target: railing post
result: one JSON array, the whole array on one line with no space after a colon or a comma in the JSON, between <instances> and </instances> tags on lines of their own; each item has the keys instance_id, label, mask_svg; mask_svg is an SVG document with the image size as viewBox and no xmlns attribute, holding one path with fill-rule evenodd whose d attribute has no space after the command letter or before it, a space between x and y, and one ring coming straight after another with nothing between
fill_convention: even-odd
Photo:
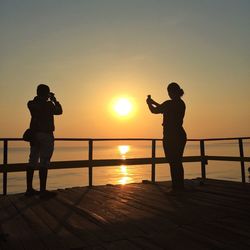
<instances>
[{"instance_id":1,"label":"railing post","mask_svg":"<svg viewBox=\"0 0 250 250\"><path fill-rule=\"evenodd\" d=\"M3 195L7 195L7 171L8 155L8 140L6 139L4 139L4 144L3 159Z\"/></svg>"},{"instance_id":2,"label":"railing post","mask_svg":"<svg viewBox=\"0 0 250 250\"><path fill-rule=\"evenodd\" d=\"M206 166L205 151L205 145L204 140L200 140L200 147L201 163L201 171L202 179L205 180L206 178Z\"/></svg>"},{"instance_id":3,"label":"railing post","mask_svg":"<svg viewBox=\"0 0 250 250\"><path fill-rule=\"evenodd\" d=\"M152 159L151 174L151 180L154 184L155 180L155 164L156 148L156 141L154 138L152 141Z\"/></svg>"},{"instance_id":4,"label":"railing post","mask_svg":"<svg viewBox=\"0 0 250 250\"><path fill-rule=\"evenodd\" d=\"M245 180L245 166L244 159L243 159L240 161L241 165L241 169L242 183L243 183L247 182ZM244 158L244 156L243 143L241 137L239 140L239 147L240 157L243 158Z\"/></svg>"},{"instance_id":5,"label":"railing post","mask_svg":"<svg viewBox=\"0 0 250 250\"><path fill-rule=\"evenodd\" d=\"M92 170L93 166L92 164L93 156L93 139L89 139L89 153L88 157L89 163L89 184L90 188L92 186L93 174Z\"/></svg>"}]
</instances>

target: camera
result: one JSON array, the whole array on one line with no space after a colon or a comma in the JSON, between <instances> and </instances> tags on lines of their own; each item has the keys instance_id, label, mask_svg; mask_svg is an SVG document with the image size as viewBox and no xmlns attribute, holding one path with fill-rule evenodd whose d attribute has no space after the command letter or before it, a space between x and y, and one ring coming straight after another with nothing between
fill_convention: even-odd
<instances>
[{"instance_id":1,"label":"camera","mask_svg":"<svg viewBox=\"0 0 250 250\"><path fill-rule=\"evenodd\" d=\"M50 99L51 98L53 98L55 94L51 92L49 94Z\"/></svg>"},{"instance_id":2,"label":"camera","mask_svg":"<svg viewBox=\"0 0 250 250\"><path fill-rule=\"evenodd\" d=\"M56 100L55 95L54 97L55 94L51 92L49 94L50 101L55 102Z\"/></svg>"}]
</instances>

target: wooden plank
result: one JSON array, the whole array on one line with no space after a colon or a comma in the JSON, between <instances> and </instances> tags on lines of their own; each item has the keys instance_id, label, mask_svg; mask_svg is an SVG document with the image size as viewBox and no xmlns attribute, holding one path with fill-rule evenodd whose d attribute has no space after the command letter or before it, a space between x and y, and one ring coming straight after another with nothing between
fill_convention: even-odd
<instances>
[{"instance_id":1,"label":"wooden plank","mask_svg":"<svg viewBox=\"0 0 250 250\"><path fill-rule=\"evenodd\" d=\"M17 210L19 214L21 214L23 218L27 223L30 227L32 231L36 234L47 250L48 249L54 250L59 249L63 249L61 250L68 249L65 245L61 243L57 236L53 234L53 233L49 227L41 220L40 215L35 214L33 211L34 210L40 205L40 200L35 198L35 199L21 195L17 196L10 196L10 199L13 205Z\"/></svg>"},{"instance_id":2,"label":"wooden plank","mask_svg":"<svg viewBox=\"0 0 250 250\"><path fill-rule=\"evenodd\" d=\"M195 211L195 215L197 218L198 213L197 215L197 211ZM221 215L225 214L223 213L225 212L221 213ZM218 213L215 215L218 216ZM200 221L200 217L198 217L199 219ZM188 207L187 208L188 210ZM216 209L216 208L215 207L215 209Z\"/></svg>"},{"instance_id":3,"label":"wooden plank","mask_svg":"<svg viewBox=\"0 0 250 250\"><path fill-rule=\"evenodd\" d=\"M116 241L109 243L105 244L105 249L112 250L118 250L116 249L123 250L135 250L142 249L137 247L129 241L127 240L119 240L121 241Z\"/></svg>"},{"instance_id":4,"label":"wooden plank","mask_svg":"<svg viewBox=\"0 0 250 250\"><path fill-rule=\"evenodd\" d=\"M140 185L140 188L142 186L149 187L151 185ZM197 216L196 212L195 215ZM137 185L132 185L135 186ZM202 247L201 249L203 249ZM130 186L130 185L129 184L129 186Z\"/></svg>"},{"instance_id":5,"label":"wooden plank","mask_svg":"<svg viewBox=\"0 0 250 250\"><path fill-rule=\"evenodd\" d=\"M210 194L214 197L218 197L220 200L224 200L230 202L234 202L236 206L242 206L243 208L246 206L250 207L250 203L249 198L250 192L246 190L242 190L234 188L230 188L230 186L217 186L212 184L212 185L208 183L201 187L197 187L197 191L205 193Z\"/></svg>"},{"instance_id":6,"label":"wooden plank","mask_svg":"<svg viewBox=\"0 0 250 250\"><path fill-rule=\"evenodd\" d=\"M4 229L19 234L12 248L21 246L25 249L39 242L44 249L56 249L59 244L69 249L170 249L250 249L250 229L248 221L250 205L244 188L234 183L228 182L207 181L203 186L199 186L199 180L185 182L188 191L177 195L169 195L169 182L153 184L133 184L112 186L111 185L88 188L74 188L57 191L58 197L45 201L33 197L29 199L19 195L3 197L4 203L0 203L0 211L4 211L0 216L0 221L4 223ZM25 233L31 242L23 242L20 231L24 229L29 231ZM45 242L47 233L49 234L47 244ZM62 237L66 231L66 237ZM34 239L34 235L40 236ZM8 205L12 206L11 210Z\"/></svg>"},{"instance_id":7,"label":"wooden plank","mask_svg":"<svg viewBox=\"0 0 250 250\"><path fill-rule=\"evenodd\" d=\"M85 193L81 191L81 194L76 196L74 192L71 192L71 189L65 192L62 190L60 190L60 195L58 195L57 199L64 204L69 207L76 213L81 216L88 219L88 220L97 225L101 228L97 232L99 238L104 241L115 241L120 240L123 238L121 236L117 235L117 227L112 225L112 228L111 226L109 222L109 221L100 214L98 214L93 211L89 209L89 205L87 207L85 206L81 206L80 204L81 202L89 204L90 202L89 198L88 200L84 199L83 196L85 197ZM97 208L101 205L100 202L95 199L94 200L94 207L98 207ZM102 233L98 233L101 229Z\"/></svg>"},{"instance_id":8,"label":"wooden plank","mask_svg":"<svg viewBox=\"0 0 250 250\"><path fill-rule=\"evenodd\" d=\"M134 237L143 236L152 230L159 231L165 229L173 230L176 226L168 220L165 219L159 216L157 217L146 211L133 207L127 207L125 203L120 203L111 197L106 197L102 194L96 193L94 189L87 199L83 200L81 205L84 206L98 214L104 216L112 225L120 225L123 227L129 228L125 234L129 234L129 237ZM102 205L98 207L96 206L91 206L91 195L95 201L96 200L102 201Z\"/></svg>"},{"instance_id":9,"label":"wooden plank","mask_svg":"<svg viewBox=\"0 0 250 250\"><path fill-rule=\"evenodd\" d=\"M156 244L149 239L149 237L132 237L134 238L130 238L129 241L133 244L140 249L144 249L157 250L162 250L165 248L156 245Z\"/></svg>"},{"instance_id":10,"label":"wooden plank","mask_svg":"<svg viewBox=\"0 0 250 250\"><path fill-rule=\"evenodd\" d=\"M171 224L171 218L174 217L175 211L175 209L169 199L167 199L166 195L162 197L158 200L154 199L150 199L145 195L133 194L122 191L121 192L117 191L116 192L112 192L112 190L106 189L97 189L97 190L100 194L102 196L106 197L106 199L113 199L117 202L121 203L125 208L129 207L152 214L156 216L159 216L168 214L168 215L170 219L167 223Z\"/></svg>"},{"instance_id":11,"label":"wooden plank","mask_svg":"<svg viewBox=\"0 0 250 250\"><path fill-rule=\"evenodd\" d=\"M48 213L46 209L44 209L42 205L43 201L39 201L41 202L36 206L31 207L32 211L38 216L39 216L43 223L47 225L47 227L49 227L51 231L53 236L59 238L57 239L61 242L60 245L64 245L66 248L71 249L79 249L83 248L87 246L85 242L81 240L71 232L62 224L60 220L59 220L49 213Z\"/></svg>"},{"instance_id":12,"label":"wooden plank","mask_svg":"<svg viewBox=\"0 0 250 250\"><path fill-rule=\"evenodd\" d=\"M235 249L231 247L226 243L220 240L213 238L209 237L202 232L193 231L193 227L191 227L183 226L183 227L179 229L179 234L175 235L175 239L171 239L173 245L173 241L177 243L176 245L176 249L183 249L189 247L187 248L194 249L208 249L206 250L215 249L224 249L231 250Z\"/></svg>"},{"instance_id":13,"label":"wooden plank","mask_svg":"<svg viewBox=\"0 0 250 250\"><path fill-rule=\"evenodd\" d=\"M103 202L108 201L119 208L128 209L132 209L136 211L140 211L141 214L145 213L145 217L148 217L148 214L159 216L163 214L164 213L158 213L158 208L157 211L153 211L156 213L152 213L152 209L148 208L144 205L144 201L137 201L139 200L138 195L137 193L137 196L131 196L131 194L128 194L127 187L122 187L121 189L117 189L117 187L113 187L108 186L100 188L96 187L93 188L95 192L95 196L99 199L103 199ZM162 198L161 203L165 202ZM170 221L168 221L170 227L171 224ZM169 211L172 212L171 208ZM163 211L166 212L166 210Z\"/></svg>"},{"instance_id":14,"label":"wooden plank","mask_svg":"<svg viewBox=\"0 0 250 250\"><path fill-rule=\"evenodd\" d=\"M161 214L161 222L167 219L166 218L167 216L168 223L170 219L171 220L177 225L175 226L179 226L183 224L193 223L193 220L195 220L198 212L201 214L203 214L204 219L208 219L207 216L202 213L203 212L198 210L196 205L193 205L192 208L185 207L181 206L177 205L183 209L177 208L174 214L164 213ZM159 216L159 213L156 213L154 210L151 214L154 220L156 219L155 215L158 214ZM156 223L159 229L161 230L161 223ZM191 212L191 216L186 212L192 209ZM194 211L194 208L196 208L196 211ZM167 227L164 225L166 230ZM114 196L116 197L117 195L115 194ZM129 203L125 204L128 205L128 204ZM144 209L140 210L143 211L143 210ZM126 201L125 198L124 200Z\"/></svg>"},{"instance_id":15,"label":"wooden plank","mask_svg":"<svg viewBox=\"0 0 250 250\"><path fill-rule=\"evenodd\" d=\"M130 222L124 214L120 210L116 208L116 209L110 206L110 201L104 197L100 195L96 195L92 189L91 189L89 193L79 202L78 207L83 210L88 212L90 214L94 214L99 216L97 217L104 219L106 223L102 225L102 229L108 232L108 238L107 235L103 235L103 240L108 241L112 238L116 240L119 240L125 237L131 236L137 236L144 235L143 231L139 228ZM70 189L70 193L61 194L61 197L64 197L64 199L68 199L69 204L71 198L80 194L81 194L81 190L79 188L79 193L73 192ZM75 187L73 190L76 191ZM68 194L70 197L69 199Z\"/></svg>"},{"instance_id":16,"label":"wooden plank","mask_svg":"<svg viewBox=\"0 0 250 250\"><path fill-rule=\"evenodd\" d=\"M9 249L23 249L23 247L21 241L16 236L16 226L13 222L13 220L10 215L5 211L9 209L10 208L8 208L10 204L6 202L7 198L8 197L2 196L0 196L0 231L3 235L4 236L0 241L0 249L6 250Z\"/></svg>"},{"instance_id":17,"label":"wooden plank","mask_svg":"<svg viewBox=\"0 0 250 250\"><path fill-rule=\"evenodd\" d=\"M234 216L227 216L220 218L218 218L218 223L220 223L222 225L227 227L228 228L236 230L242 234L248 237L250 237L250 228L249 223L247 219L243 217L244 218L240 218L236 215Z\"/></svg>"},{"instance_id":18,"label":"wooden plank","mask_svg":"<svg viewBox=\"0 0 250 250\"><path fill-rule=\"evenodd\" d=\"M41 250L46 248L45 247L39 239L37 235L33 232L27 223L23 218L22 216L13 205L11 201L10 202L10 197L6 197L3 202L5 203L4 206L5 207L4 212L7 217L5 219L1 224L4 231L5 232L9 235L7 243L12 245L13 243L13 249L18 249L33 250L35 245L36 249L37 249Z\"/></svg>"},{"instance_id":19,"label":"wooden plank","mask_svg":"<svg viewBox=\"0 0 250 250\"><path fill-rule=\"evenodd\" d=\"M130 206L149 212L154 215L158 216L162 216L167 215L169 220L177 224L176 210L186 209L186 208L181 200L175 199L175 203L173 203L173 200L169 194L163 193L156 199L150 199L150 197L156 197L156 191L158 191L157 187L155 188L154 193L146 194L143 189L141 192L129 192L121 192L120 194L118 190L116 193L112 194L112 190L109 190L107 186L107 188L97 188L98 191L102 193L108 197L113 197L118 201L124 202L126 206ZM155 185L146 185L145 189L152 187L155 187ZM139 185L142 186L144 185Z\"/></svg>"},{"instance_id":20,"label":"wooden plank","mask_svg":"<svg viewBox=\"0 0 250 250\"><path fill-rule=\"evenodd\" d=\"M100 241L96 236L94 232L100 230L100 227L87 219L86 217L80 216L73 209L72 211L72 207L68 206L64 203L60 202L61 201L56 198L57 199L51 199L48 201L43 201L41 204L46 211L53 216L68 230L73 234L79 238L88 246L95 246L101 243L100 242Z\"/></svg>"},{"instance_id":21,"label":"wooden plank","mask_svg":"<svg viewBox=\"0 0 250 250\"><path fill-rule=\"evenodd\" d=\"M223 189L230 190L238 190L240 192L247 192L249 195L250 191L250 187L249 183L244 184L244 183L233 181L222 180L212 179L206 179L204 183L207 185L211 185L215 187L222 187ZM196 179L199 180L199 178Z\"/></svg>"},{"instance_id":22,"label":"wooden plank","mask_svg":"<svg viewBox=\"0 0 250 250\"><path fill-rule=\"evenodd\" d=\"M224 196L217 195L213 193L208 193L204 192L200 191L202 192L195 192L192 196L188 196L185 202L188 204L190 202L199 206L200 206L202 210L205 207L215 208L214 209L217 213L221 211L224 212L222 211L232 214L236 213L240 216L244 216L249 213L248 212L242 205L243 204L238 204L237 202L231 201L223 197Z\"/></svg>"},{"instance_id":23,"label":"wooden plank","mask_svg":"<svg viewBox=\"0 0 250 250\"><path fill-rule=\"evenodd\" d=\"M196 227L191 227L187 226L185 227L188 232L193 233L193 235L198 235L203 237L207 237L207 238L220 243L221 244L225 246L225 249L249 249L249 239L247 242L247 238L243 236L230 232L224 228L220 227L213 223L206 223L202 224L197 224Z\"/></svg>"},{"instance_id":24,"label":"wooden plank","mask_svg":"<svg viewBox=\"0 0 250 250\"><path fill-rule=\"evenodd\" d=\"M222 197L225 199L226 199L240 203L240 202L244 202L246 206L247 204L250 205L250 199L249 201L250 192L241 191L233 189L225 188L220 187L212 185L205 185L202 187L197 188L198 191L200 191L217 195Z\"/></svg>"},{"instance_id":25,"label":"wooden plank","mask_svg":"<svg viewBox=\"0 0 250 250\"><path fill-rule=\"evenodd\" d=\"M199 222L201 223L204 221L209 221L213 220L213 218L217 217L219 214L213 206L210 206L208 209L205 203L204 208L206 208L207 213L203 213L205 212L199 207L198 208L196 203L188 203L187 204L186 197L173 197L171 200L172 206L174 206L174 209L172 213L168 211L164 211L164 208L163 208L158 205L159 206L153 206L156 204L150 204L151 211L153 216L157 214L162 216L163 220L167 217L168 221L169 220L177 226L186 225L184 224L189 224L193 225L197 218L199 218ZM146 198L143 205L148 207L148 201ZM220 215L224 215L224 210L220 212ZM138 202L138 199L134 199L137 200L134 202ZM125 205L129 205L128 203ZM143 201L139 201L142 202L143 204Z\"/></svg>"},{"instance_id":26,"label":"wooden plank","mask_svg":"<svg viewBox=\"0 0 250 250\"><path fill-rule=\"evenodd\" d=\"M160 248L167 249L192 249L196 250L203 249L201 250L220 249L224 249L221 247L226 246L218 242L214 241L213 241L206 237L201 236L197 234L193 234L188 231L187 231L182 228L177 229L179 230L173 231L167 231L169 232L164 231L160 233L157 233L153 232L148 236L148 240L149 240L156 246Z\"/></svg>"}]
</instances>

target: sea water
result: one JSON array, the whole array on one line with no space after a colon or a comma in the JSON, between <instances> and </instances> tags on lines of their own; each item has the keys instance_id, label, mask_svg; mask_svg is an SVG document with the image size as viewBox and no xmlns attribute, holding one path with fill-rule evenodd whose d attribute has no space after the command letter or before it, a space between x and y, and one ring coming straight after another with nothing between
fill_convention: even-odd
<instances>
[{"instance_id":1,"label":"sea water","mask_svg":"<svg viewBox=\"0 0 250 250\"><path fill-rule=\"evenodd\" d=\"M130 166L123 165L111 167L93 167L93 185L116 184L138 183L143 180L151 180L151 165L136 165ZM104 141L95 141L93 151L93 159L120 159L151 157L151 141ZM70 169L49 170L47 185L48 189L54 189L88 185L88 168L76 168ZM88 160L88 142L66 142L56 141L52 161ZM209 161L206 167L206 172L207 178L211 178L236 181L241 181L241 171L240 162L216 161ZM239 156L239 147L237 141L213 141L209 142L205 142L205 151L206 155L229 156ZM27 162L29 155L29 144L21 142L9 142L8 147L8 163L23 163ZM24 192L26 188L25 171L18 173L8 173L8 193L17 193ZM184 163L185 179L189 179L196 178L201 176L201 163ZM156 181L162 181L170 180L170 173L168 164L160 164L156 166ZM200 155L200 151L199 142L187 142L184 154L184 156L196 156ZM156 149L156 157L163 157L164 155L161 142L157 140ZM250 157L250 140L244 140L244 155ZM34 187L38 189L39 185L38 171L36 171L34 177ZM248 170L249 164L245 162L246 174L246 181L249 182ZM1 145L0 152L0 162L3 162L3 148ZM2 185L0 185L0 192L2 192Z\"/></svg>"}]
</instances>

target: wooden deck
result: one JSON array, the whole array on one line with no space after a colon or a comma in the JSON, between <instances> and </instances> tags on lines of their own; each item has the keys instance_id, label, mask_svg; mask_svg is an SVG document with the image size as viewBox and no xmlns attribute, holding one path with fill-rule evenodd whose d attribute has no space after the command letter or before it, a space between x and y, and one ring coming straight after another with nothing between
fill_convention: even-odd
<instances>
[{"instance_id":1,"label":"wooden deck","mask_svg":"<svg viewBox=\"0 0 250 250\"><path fill-rule=\"evenodd\" d=\"M0 231L9 235L6 239L0 239L0 249L28 249L32 250L49 249L72 249L76 250L85 249L181 249L197 249L201 250L208 249L250 249L250 225L249 221L250 209L250 184L245 184L225 181L207 180L204 185L199 185L200 180L187 180L186 185L188 190L180 195L173 195L169 192L170 188L170 182L164 182L153 184L131 184L123 186L112 186L78 187L62 190L57 190L57 197L49 200L41 200L37 197L28 198L21 194L0 196Z\"/></svg>"}]
</instances>

